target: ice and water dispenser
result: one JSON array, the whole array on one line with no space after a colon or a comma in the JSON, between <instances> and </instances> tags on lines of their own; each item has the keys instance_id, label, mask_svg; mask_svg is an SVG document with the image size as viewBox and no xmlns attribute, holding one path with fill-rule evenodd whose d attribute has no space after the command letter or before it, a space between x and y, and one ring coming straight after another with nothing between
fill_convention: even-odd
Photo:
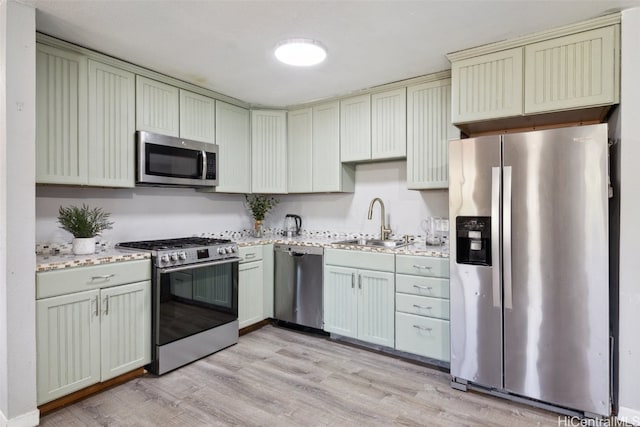
<instances>
[{"instance_id":1,"label":"ice and water dispenser","mask_svg":"<svg viewBox=\"0 0 640 427\"><path fill-rule=\"evenodd\" d=\"M470 217L460 216L456 218L456 244L457 248L456 253L456 260L458 264L466 264L488 266L492 266L491 253L491 221L490 217Z\"/></svg>"}]
</instances>

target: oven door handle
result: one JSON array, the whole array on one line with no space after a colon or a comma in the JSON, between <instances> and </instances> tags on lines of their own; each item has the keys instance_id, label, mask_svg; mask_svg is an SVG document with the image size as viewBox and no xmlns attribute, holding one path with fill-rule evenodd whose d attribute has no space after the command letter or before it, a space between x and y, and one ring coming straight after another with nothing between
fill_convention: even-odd
<instances>
[{"instance_id":1,"label":"oven door handle","mask_svg":"<svg viewBox=\"0 0 640 427\"><path fill-rule=\"evenodd\" d=\"M235 257L233 258L229 258L222 260L207 262L192 264L178 266L174 267L162 268L158 268L157 271L162 274L194 269L205 267L220 265L230 263L239 262L241 258Z\"/></svg>"}]
</instances>

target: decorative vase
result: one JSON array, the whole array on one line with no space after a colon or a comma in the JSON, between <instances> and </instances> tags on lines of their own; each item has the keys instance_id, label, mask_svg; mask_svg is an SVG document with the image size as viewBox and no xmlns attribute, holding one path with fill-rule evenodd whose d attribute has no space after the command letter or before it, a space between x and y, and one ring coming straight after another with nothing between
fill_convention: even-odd
<instances>
[{"instance_id":1,"label":"decorative vase","mask_svg":"<svg viewBox=\"0 0 640 427\"><path fill-rule=\"evenodd\" d=\"M262 228L262 220L255 220L253 233L254 237L262 237L263 233Z\"/></svg>"},{"instance_id":2,"label":"decorative vase","mask_svg":"<svg viewBox=\"0 0 640 427\"><path fill-rule=\"evenodd\" d=\"M91 254L95 253L95 243L96 245L95 237L91 237L89 238L74 238L72 242L72 250L73 254L80 255Z\"/></svg>"}]
</instances>

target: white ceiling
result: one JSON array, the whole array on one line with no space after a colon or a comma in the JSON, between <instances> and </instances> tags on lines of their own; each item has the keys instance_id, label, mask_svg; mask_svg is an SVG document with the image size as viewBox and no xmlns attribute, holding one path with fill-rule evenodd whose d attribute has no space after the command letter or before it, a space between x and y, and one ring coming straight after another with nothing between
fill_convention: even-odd
<instances>
[{"instance_id":1,"label":"white ceiling","mask_svg":"<svg viewBox=\"0 0 640 427\"><path fill-rule=\"evenodd\" d=\"M21 0L37 7L37 30L256 105L287 106L344 94L357 90L451 68L444 54L451 52L587 19L629 7L640 6L640 0L582 1L484 1L425 0L417 1L325 1L159 0ZM308 68L296 68L278 63L273 54L274 47L280 40L299 37L314 38L328 48L328 57L324 64Z\"/></svg>"}]
</instances>

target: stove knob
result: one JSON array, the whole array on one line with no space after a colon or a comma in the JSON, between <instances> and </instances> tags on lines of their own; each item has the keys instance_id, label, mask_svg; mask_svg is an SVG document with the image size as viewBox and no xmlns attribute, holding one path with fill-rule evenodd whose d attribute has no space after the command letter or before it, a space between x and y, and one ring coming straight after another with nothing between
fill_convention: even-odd
<instances>
[{"instance_id":1,"label":"stove knob","mask_svg":"<svg viewBox=\"0 0 640 427\"><path fill-rule=\"evenodd\" d=\"M237 252L237 248L232 246L233 247L229 247L231 248L231 253L233 253Z\"/></svg>"},{"instance_id":2,"label":"stove knob","mask_svg":"<svg viewBox=\"0 0 640 427\"><path fill-rule=\"evenodd\" d=\"M233 248L231 247L227 247L226 249L226 253L228 254L232 254L233 252Z\"/></svg>"},{"instance_id":3,"label":"stove knob","mask_svg":"<svg viewBox=\"0 0 640 427\"><path fill-rule=\"evenodd\" d=\"M217 252L219 253L217 254L224 255L226 253L225 249L221 247L222 248L218 248Z\"/></svg>"},{"instance_id":4,"label":"stove knob","mask_svg":"<svg viewBox=\"0 0 640 427\"><path fill-rule=\"evenodd\" d=\"M178 258L181 260L186 260L187 257L185 252L181 252L179 253L178 254Z\"/></svg>"},{"instance_id":5,"label":"stove knob","mask_svg":"<svg viewBox=\"0 0 640 427\"><path fill-rule=\"evenodd\" d=\"M161 263L165 263L169 262L169 256L166 254L162 255L161 254L160 261Z\"/></svg>"},{"instance_id":6,"label":"stove knob","mask_svg":"<svg viewBox=\"0 0 640 427\"><path fill-rule=\"evenodd\" d=\"M178 260L178 256L177 253L172 253L171 252L170 257L172 261L176 261Z\"/></svg>"}]
</instances>

